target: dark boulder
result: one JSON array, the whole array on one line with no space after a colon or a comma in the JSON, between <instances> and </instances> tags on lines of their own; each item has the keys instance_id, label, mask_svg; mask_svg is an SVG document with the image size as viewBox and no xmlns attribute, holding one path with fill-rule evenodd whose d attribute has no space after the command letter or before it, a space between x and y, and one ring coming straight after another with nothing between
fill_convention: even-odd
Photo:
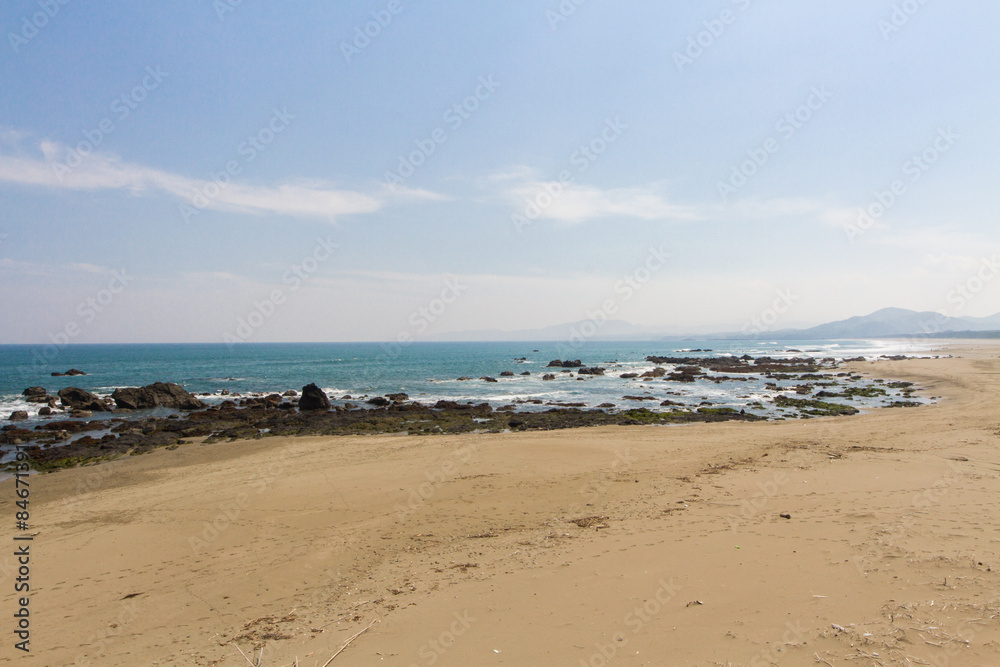
<instances>
[{"instance_id":1,"label":"dark boulder","mask_svg":"<svg viewBox=\"0 0 1000 667\"><path fill-rule=\"evenodd\" d=\"M547 367L577 368L583 367L584 364L579 360L557 360L550 361L547 365Z\"/></svg>"},{"instance_id":2,"label":"dark boulder","mask_svg":"<svg viewBox=\"0 0 1000 667\"><path fill-rule=\"evenodd\" d=\"M299 411L325 410L329 410L331 406L329 398L316 384L312 383L302 388L301 395L298 402Z\"/></svg>"},{"instance_id":3,"label":"dark boulder","mask_svg":"<svg viewBox=\"0 0 1000 667\"><path fill-rule=\"evenodd\" d=\"M25 411L13 411L9 416L9 421L23 421L28 419L28 413Z\"/></svg>"},{"instance_id":4,"label":"dark boulder","mask_svg":"<svg viewBox=\"0 0 1000 667\"><path fill-rule=\"evenodd\" d=\"M80 376L87 375L86 373L77 369L70 369L65 372L52 372L51 376L55 377Z\"/></svg>"},{"instance_id":5,"label":"dark boulder","mask_svg":"<svg viewBox=\"0 0 1000 667\"><path fill-rule=\"evenodd\" d=\"M49 416L53 414L52 408L51 408L47 406L43 406L45 407L40 408L38 412L39 416Z\"/></svg>"},{"instance_id":6,"label":"dark boulder","mask_svg":"<svg viewBox=\"0 0 1000 667\"><path fill-rule=\"evenodd\" d=\"M604 369L599 367L593 367L589 368L585 367L582 367L576 372L580 375L604 375Z\"/></svg>"},{"instance_id":7,"label":"dark boulder","mask_svg":"<svg viewBox=\"0 0 1000 667\"><path fill-rule=\"evenodd\" d=\"M555 380L555 375L551 374L544 374L542 378L544 381L548 381Z\"/></svg>"},{"instance_id":8,"label":"dark boulder","mask_svg":"<svg viewBox=\"0 0 1000 667\"><path fill-rule=\"evenodd\" d=\"M529 376L531 375L530 371L525 371L520 374L520 375L525 376Z\"/></svg>"},{"instance_id":9,"label":"dark boulder","mask_svg":"<svg viewBox=\"0 0 1000 667\"><path fill-rule=\"evenodd\" d=\"M365 402L369 404L378 407L385 407L390 405L390 401L386 398L382 397L372 397Z\"/></svg>"},{"instance_id":10,"label":"dark boulder","mask_svg":"<svg viewBox=\"0 0 1000 667\"><path fill-rule=\"evenodd\" d=\"M499 375L502 377L512 377L516 374L510 371L504 371Z\"/></svg>"},{"instance_id":11,"label":"dark boulder","mask_svg":"<svg viewBox=\"0 0 1000 667\"><path fill-rule=\"evenodd\" d=\"M45 397L47 394L47 390L43 387L37 386L33 386L25 389L22 393L22 395L29 398L34 397Z\"/></svg>"},{"instance_id":12,"label":"dark boulder","mask_svg":"<svg viewBox=\"0 0 1000 667\"><path fill-rule=\"evenodd\" d=\"M499 382L496 379L488 376L484 376L479 379L489 383L491 382L494 383Z\"/></svg>"},{"instance_id":13,"label":"dark boulder","mask_svg":"<svg viewBox=\"0 0 1000 667\"><path fill-rule=\"evenodd\" d=\"M205 408L206 404L175 383L157 382L144 387L134 388L119 388L112 393L112 397L118 407L129 409L148 409L158 407L163 407L184 410L195 410Z\"/></svg>"},{"instance_id":14,"label":"dark boulder","mask_svg":"<svg viewBox=\"0 0 1000 667\"><path fill-rule=\"evenodd\" d=\"M74 410L95 411L99 411L104 412L111 411L110 405L103 399L92 393L82 389L74 387L68 387L59 391L58 394L62 404Z\"/></svg>"},{"instance_id":15,"label":"dark boulder","mask_svg":"<svg viewBox=\"0 0 1000 667\"><path fill-rule=\"evenodd\" d=\"M408 394L400 392L401 393L391 393L384 396L391 401L398 402L407 401L409 398Z\"/></svg>"}]
</instances>

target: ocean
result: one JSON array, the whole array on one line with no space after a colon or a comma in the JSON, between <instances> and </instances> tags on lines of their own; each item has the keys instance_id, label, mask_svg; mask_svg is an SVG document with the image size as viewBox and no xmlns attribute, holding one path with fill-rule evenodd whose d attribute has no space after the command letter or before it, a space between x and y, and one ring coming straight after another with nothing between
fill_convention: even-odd
<instances>
[{"instance_id":1,"label":"ocean","mask_svg":"<svg viewBox=\"0 0 1000 667\"><path fill-rule=\"evenodd\" d=\"M569 347L564 343L415 343L399 346L375 343L66 345L0 345L0 420L19 409L29 412L29 424L43 419L36 414L40 405L27 402L21 394L27 386L43 386L52 394L71 385L105 396L118 387L143 386L157 381L176 382L211 405L237 394L244 396L299 389L314 382L334 398L351 400L397 392L407 393L412 400L430 404L440 400L487 402L496 407L518 402L520 409L548 409L547 403L581 403L590 408L609 402L623 407L623 396L647 391L662 394L667 387L662 382L624 381L617 376L626 372L642 373L655 367L644 359L649 355L707 357L720 355L790 357L801 356L847 358L862 356L873 359L882 355L927 355L931 343L894 340L776 341L685 340L681 341L616 342L592 341ZM705 400L715 405L738 407L771 398L760 376L749 382L719 384L704 380L669 387L675 400L696 405ZM585 382L545 367L551 359L580 359L587 366L603 366L609 375L588 377ZM88 374L74 377L52 377L51 372L64 372L72 367ZM556 381L542 381L545 371L557 374ZM146 412L130 413L129 419L157 413ZM498 379L495 384L478 379L483 375ZM658 410L658 403L650 401L645 407ZM503 370L514 373L514 377L500 377ZM521 401L542 401L541 405Z\"/></svg>"}]
</instances>

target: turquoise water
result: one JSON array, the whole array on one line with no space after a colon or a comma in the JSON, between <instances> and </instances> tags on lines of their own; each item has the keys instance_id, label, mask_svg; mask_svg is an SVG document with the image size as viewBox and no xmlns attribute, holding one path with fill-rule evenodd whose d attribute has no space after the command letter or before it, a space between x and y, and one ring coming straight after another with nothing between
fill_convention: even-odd
<instances>
[{"instance_id":1,"label":"turquoise water","mask_svg":"<svg viewBox=\"0 0 1000 667\"><path fill-rule=\"evenodd\" d=\"M25 402L20 393L28 386L44 386L51 395L67 386L77 386L105 396L118 387L146 385L156 381L174 381L211 403L224 400L223 392L243 394L279 392L315 383L334 396L366 396L405 391L413 401L432 402L441 399L492 403L495 407L521 400L532 400L583 403L590 407L606 402L623 405L622 395L670 390L681 393L670 397L695 404L706 399L714 404L738 406L770 397L763 389L763 380L745 383L698 382L681 387L660 383L628 382L616 377L625 372L642 372L654 366L643 360L648 355L671 356L708 356L728 354L757 356L874 357L885 354L920 354L931 348L927 344L896 341L743 341L689 340L634 342L588 342L569 350L565 343L413 343L398 348L376 343L120 345L0 346L0 420L14 410L27 410L34 420L39 405ZM609 375L579 381L557 371L557 381L541 381L547 362L557 358L581 359L585 364L605 366ZM74 368L84 371L86 376L52 378L51 373ZM482 375L499 379L495 384L479 380ZM500 378L501 371L513 371L516 377ZM460 376L473 377L472 381L457 381ZM688 352L693 349L711 349L711 352Z\"/></svg>"}]
</instances>

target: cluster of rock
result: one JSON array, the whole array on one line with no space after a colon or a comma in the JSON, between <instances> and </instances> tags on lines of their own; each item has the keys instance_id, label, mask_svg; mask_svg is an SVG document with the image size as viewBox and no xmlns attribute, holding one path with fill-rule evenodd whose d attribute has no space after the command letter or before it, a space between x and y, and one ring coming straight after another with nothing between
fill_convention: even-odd
<instances>
[{"instance_id":1,"label":"cluster of rock","mask_svg":"<svg viewBox=\"0 0 1000 667\"><path fill-rule=\"evenodd\" d=\"M134 410L161 407L188 411L203 409L207 405L175 383L157 382L144 387L116 389L109 398L103 398L87 390L77 387L67 387L58 391L56 396L49 395L44 387L37 386L26 388L22 393L28 403L46 404L38 410L40 416L49 416L60 410L70 410L70 416L80 418L89 417L96 412L111 412L116 410ZM16 411L10 415L9 420L15 421L28 419L27 411Z\"/></svg>"}]
</instances>

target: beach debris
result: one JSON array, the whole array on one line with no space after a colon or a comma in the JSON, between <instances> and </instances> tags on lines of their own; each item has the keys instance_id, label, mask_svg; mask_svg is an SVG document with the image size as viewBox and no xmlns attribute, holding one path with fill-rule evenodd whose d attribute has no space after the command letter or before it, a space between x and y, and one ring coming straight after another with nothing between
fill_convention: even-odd
<instances>
[{"instance_id":1,"label":"beach debris","mask_svg":"<svg viewBox=\"0 0 1000 667\"><path fill-rule=\"evenodd\" d=\"M608 517L606 516L595 516L579 517L581 518L571 519L569 522L574 524L581 528L589 528L593 527L596 529L607 528L609 524L607 523Z\"/></svg>"},{"instance_id":2,"label":"beach debris","mask_svg":"<svg viewBox=\"0 0 1000 667\"><path fill-rule=\"evenodd\" d=\"M140 592L136 593L131 593L126 595L119 600L125 600L133 598L139 596L143 594L143 592Z\"/></svg>"},{"instance_id":3,"label":"beach debris","mask_svg":"<svg viewBox=\"0 0 1000 667\"><path fill-rule=\"evenodd\" d=\"M338 651L331 656L331 658L321 667L328 667L338 655L344 651L353 641L366 632L377 623L381 621L378 619L374 619L363 629L351 637L342 645Z\"/></svg>"},{"instance_id":4,"label":"beach debris","mask_svg":"<svg viewBox=\"0 0 1000 667\"><path fill-rule=\"evenodd\" d=\"M694 600L689 602L684 606L688 607L695 606L700 606L704 604L702 601L698 600Z\"/></svg>"},{"instance_id":5,"label":"beach debris","mask_svg":"<svg viewBox=\"0 0 1000 667\"><path fill-rule=\"evenodd\" d=\"M787 519L791 519L791 515L788 513L781 513L779 516L782 518Z\"/></svg>"}]
</instances>

